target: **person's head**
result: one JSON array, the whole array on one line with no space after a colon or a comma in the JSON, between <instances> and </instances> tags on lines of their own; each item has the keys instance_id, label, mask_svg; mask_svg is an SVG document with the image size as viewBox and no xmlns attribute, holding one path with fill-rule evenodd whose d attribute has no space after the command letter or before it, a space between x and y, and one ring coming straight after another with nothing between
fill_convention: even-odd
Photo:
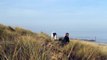
<instances>
[{"instance_id":1,"label":"person's head","mask_svg":"<svg viewBox=\"0 0 107 60\"><path fill-rule=\"evenodd\" d=\"M69 33L66 33L65 36L69 36Z\"/></svg>"},{"instance_id":2,"label":"person's head","mask_svg":"<svg viewBox=\"0 0 107 60\"><path fill-rule=\"evenodd\" d=\"M58 34L54 33L53 32L53 36L56 36Z\"/></svg>"}]
</instances>

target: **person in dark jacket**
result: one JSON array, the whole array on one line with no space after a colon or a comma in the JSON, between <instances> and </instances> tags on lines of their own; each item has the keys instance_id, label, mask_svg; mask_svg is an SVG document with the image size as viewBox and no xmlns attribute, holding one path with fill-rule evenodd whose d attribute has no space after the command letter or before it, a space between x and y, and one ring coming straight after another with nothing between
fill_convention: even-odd
<instances>
[{"instance_id":1,"label":"person in dark jacket","mask_svg":"<svg viewBox=\"0 0 107 60\"><path fill-rule=\"evenodd\" d=\"M69 42L69 33L66 33L64 39L64 44L70 43Z\"/></svg>"}]
</instances>

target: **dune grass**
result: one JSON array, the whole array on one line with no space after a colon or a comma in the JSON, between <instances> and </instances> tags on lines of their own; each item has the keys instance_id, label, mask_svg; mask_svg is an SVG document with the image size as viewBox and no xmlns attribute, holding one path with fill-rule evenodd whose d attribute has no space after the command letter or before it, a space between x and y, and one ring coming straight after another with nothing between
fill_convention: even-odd
<instances>
[{"instance_id":1,"label":"dune grass","mask_svg":"<svg viewBox=\"0 0 107 60\"><path fill-rule=\"evenodd\" d=\"M46 34L42 32L43 33L34 33L28 30L26 30L22 28L14 28L2 25L0 25L0 60L107 60L107 46L100 45L95 43L82 41L78 40L74 40L70 41L70 43L64 46L61 46L61 42L57 41L51 41L50 36L49 36Z\"/></svg>"}]
</instances>

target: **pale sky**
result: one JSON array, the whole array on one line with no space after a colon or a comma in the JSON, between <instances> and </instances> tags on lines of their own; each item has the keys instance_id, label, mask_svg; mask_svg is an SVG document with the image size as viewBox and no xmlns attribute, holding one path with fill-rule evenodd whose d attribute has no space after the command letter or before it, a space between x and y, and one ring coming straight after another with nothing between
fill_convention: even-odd
<instances>
[{"instance_id":1,"label":"pale sky","mask_svg":"<svg viewBox=\"0 0 107 60\"><path fill-rule=\"evenodd\" d=\"M22 26L31 30L51 32L52 31L63 31L61 32L71 31L90 32L88 31L97 32L106 32L107 34L107 0L0 0L0 23L8 25Z\"/></svg>"}]
</instances>

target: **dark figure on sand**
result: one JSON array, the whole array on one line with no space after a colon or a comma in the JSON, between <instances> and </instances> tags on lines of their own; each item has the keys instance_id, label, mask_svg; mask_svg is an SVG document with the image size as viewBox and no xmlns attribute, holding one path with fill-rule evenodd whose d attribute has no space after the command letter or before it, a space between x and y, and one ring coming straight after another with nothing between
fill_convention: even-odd
<instances>
[{"instance_id":1,"label":"dark figure on sand","mask_svg":"<svg viewBox=\"0 0 107 60\"><path fill-rule=\"evenodd\" d=\"M69 33L66 33L64 37L65 38L59 38L59 41L61 41L61 45L63 46L69 43Z\"/></svg>"},{"instance_id":2,"label":"dark figure on sand","mask_svg":"<svg viewBox=\"0 0 107 60\"><path fill-rule=\"evenodd\" d=\"M69 43L69 33L66 33L64 39L64 43L66 43L64 44Z\"/></svg>"}]
</instances>

